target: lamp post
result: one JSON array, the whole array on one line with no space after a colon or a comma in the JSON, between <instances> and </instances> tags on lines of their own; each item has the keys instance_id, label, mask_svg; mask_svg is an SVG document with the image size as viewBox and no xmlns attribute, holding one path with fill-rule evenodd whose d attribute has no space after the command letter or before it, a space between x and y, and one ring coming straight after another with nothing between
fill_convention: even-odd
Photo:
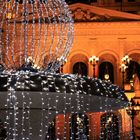
<instances>
[{"instance_id":1,"label":"lamp post","mask_svg":"<svg viewBox=\"0 0 140 140\"><path fill-rule=\"evenodd\" d=\"M126 65L122 63L121 66L122 78L122 88L124 91L124 84L125 78L125 74L127 67Z\"/></svg>"},{"instance_id":2,"label":"lamp post","mask_svg":"<svg viewBox=\"0 0 140 140\"><path fill-rule=\"evenodd\" d=\"M95 67L96 65L99 61L99 57L95 56L91 56L89 59L90 64L93 65L93 76L95 79Z\"/></svg>"},{"instance_id":3,"label":"lamp post","mask_svg":"<svg viewBox=\"0 0 140 140\"><path fill-rule=\"evenodd\" d=\"M127 69L130 61L130 57L127 55L125 55L121 60L121 65L122 79L122 87L124 91L125 76L126 69Z\"/></svg>"},{"instance_id":4,"label":"lamp post","mask_svg":"<svg viewBox=\"0 0 140 140\"><path fill-rule=\"evenodd\" d=\"M62 64L60 68L60 73L63 73L63 66L66 64L67 60L65 60Z\"/></svg>"},{"instance_id":5,"label":"lamp post","mask_svg":"<svg viewBox=\"0 0 140 140\"><path fill-rule=\"evenodd\" d=\"M139 114L140 110L140 104L139 103L135 103L134 99L132 97L129 103L129 105L126 109L127 113L131 118L132 124L132 140L135 140L135 131L134 126L135 128L134 124L134 120L135 116Z\"/></svg>"},{"instance_id":6,"label":"lamp post","mask_svg":"<svg viewBox=\"0 0 140 140\"><path fill-rule=\"evenodd\" d=\"M125 55L121 60L123 64L124 64L128 66L129 63L131 59L128 55Z\"/></svg>"}]
</instances>

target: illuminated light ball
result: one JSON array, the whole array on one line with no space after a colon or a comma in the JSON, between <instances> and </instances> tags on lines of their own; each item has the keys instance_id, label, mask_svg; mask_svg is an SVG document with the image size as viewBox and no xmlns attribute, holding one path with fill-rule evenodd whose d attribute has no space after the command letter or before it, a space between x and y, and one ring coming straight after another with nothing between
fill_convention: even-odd
<instances>
[{"instance_id":1,"label":"illuminated light ball","mask_svg":"<svg viewBox=\"0 0 140 140\"><path fill-rule=\"evenodd\" d=\"M33 67L34 69L38 69L48 71L53 71L57 70L66 58L72 45L73 39L74 26L72 16L67 4L64 0L22 0L24 1L16 0L6 0L1 2L0 9L1 20L0 23L0 62L6 69L11 70L17 70L23 67Z\"/></svg>"}]
</instances>

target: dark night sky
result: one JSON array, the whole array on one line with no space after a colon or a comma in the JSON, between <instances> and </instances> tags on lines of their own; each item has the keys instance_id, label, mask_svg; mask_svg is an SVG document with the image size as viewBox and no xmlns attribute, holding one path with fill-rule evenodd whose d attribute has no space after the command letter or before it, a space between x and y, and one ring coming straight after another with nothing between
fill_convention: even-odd
<instances>
[{"instance_id":1,"label":"dark night sky","mask_svg":"<svg viewBox=\"0 0 140 140\"><path fill-rule=\"evenodd\" d=\"M98 0L67 0L65 1L69 4L78 3L78 2L88 4L92 2L96 2Z\"/></svg>"}]
</instances>

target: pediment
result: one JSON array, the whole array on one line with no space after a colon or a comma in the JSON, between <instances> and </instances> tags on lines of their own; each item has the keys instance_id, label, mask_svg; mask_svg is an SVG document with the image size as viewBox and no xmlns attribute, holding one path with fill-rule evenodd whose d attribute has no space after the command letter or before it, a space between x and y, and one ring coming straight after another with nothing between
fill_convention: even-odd
<instances>
[{"instance_id":1,"label":"pediment","mask_svg":"<svg viewBox=\"0 0 140 140\"><path fill-rule=\"evenodd\" d=\"M108 21L106 22L113 21L133 21L140 20L140 15L130 14L131 13L121 12L116 10L112 10L99 7L88 5L80 3L78 3L70 5L70 8L72 12L73 16L75 22L81 22L86 21L84 22L92 21L99 22L103 22Z\"/></svg>"}]
</instances>

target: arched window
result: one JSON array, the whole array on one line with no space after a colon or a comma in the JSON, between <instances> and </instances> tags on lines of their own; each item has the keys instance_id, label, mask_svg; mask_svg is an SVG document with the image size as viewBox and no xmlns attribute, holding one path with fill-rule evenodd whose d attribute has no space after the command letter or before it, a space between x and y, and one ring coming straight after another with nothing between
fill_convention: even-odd
<instances>
[{"instance_id":1,"label":"arched window","mask_svg":"<svg viewBox=\"0 0 140 140\"><path fill-rule=\"evenodd\" d=\"M127 81L130 81L133 77L134 74L138 74L137 75L140 81L140 66L137 62L133 61L130 61L130 63L127 70Z\"/></svg>"},{"instance_id":2,"label":"arched window","mask_svg":"<svg viewBox=\"0 0 140 140\"><path fill-rule=\"evenodd\" d=\"M129 66L128 64L128 69L126 71L126 80L125 78L126 82L126 83L130 84L132 90L140 90L140 66L137 62L133 61L130 61Z\"/></svg>"},{"instance_id":3,"label":"arched window","mask_svg":"<svg viewBox=\"0 0 140 140\"><path fill-rule=\"evenodd\" d=\"M114 83L114 70L113 65L109 62L106 61L106 62L101 63L99 67L99 77L101 80L112 81L110 82Z\"/></svg>"},{"instance_id":4,"label":"arched window","mask_svg":"<svg viewBox=\"0 0 140 140\"><path fill-rule=\"evenodd\" d=\"M77 140L75 139L84 140L89 140L89 124L87 115L80 113L76 114L73 114L71 117L70 136L72 140Z\"/></svg>"},{"instance_id":5,"label":"arched window","mask_svg":"<svg viewBox=\"0 0 140 140\"><path fill-rule=\"evenodd\" d=\"M117 115L116 115L113 113L106 113L101 116L101 120L100 125L101 125L100 129L101 127L100 136L100 140L119 140L119 124Z\"/></svg>"},{"instance_id":6,"label":"arched window","mask_svg":"<svg viewBox=\"0 0 140 140\"><path fill-rule=\"evenodd\" d=\"M74 64L73 69L73 74L77 74L83 76L87 76L87 67L85 63L81 62L78 62Z\"/></svg>"}]
</instances>

